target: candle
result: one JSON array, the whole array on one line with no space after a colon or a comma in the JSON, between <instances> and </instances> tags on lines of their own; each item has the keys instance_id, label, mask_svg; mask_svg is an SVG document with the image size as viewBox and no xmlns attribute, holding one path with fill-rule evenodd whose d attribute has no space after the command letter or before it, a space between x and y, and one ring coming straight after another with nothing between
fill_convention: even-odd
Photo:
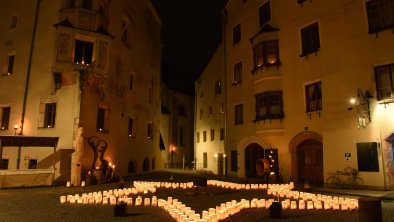
<instances>
[{"instance_id":1,"label":"candle","mask_svg":"<svg viewBox=\"0 0 394 222\"><path fill-rule=\"evenodd\" d=\"M85 181L82 181L81 183L81 187L85 187Z\"/></svg>"},{"instance_id":2,"label":"candle","mask_svg":"<svg viewBox=\"0 0 394 222\"><path fill-rule=\"evenodd\" d=\"M150 198L145 198L144 201L144 206L150 206Z\"/></svg>"},{"instance_id":3,"label":"candle","mask_svg":"<svg viewBox=\"0 0 394 222\"><path fill-rule=\"evenodd\" d=\"M152 197L151 205L153 206L157 206L157 197L155 196Z\"/></svg>"},{"instance_id":4,"label":"candle","mask_svg":"<svg viewBox=\"0 0 394 222\"><path fill-rule=\"evenodd\" d=\"M60 201L62 204L66 203L66 196L60 196Z\"/></svg>"},{"instance_id":5,"label":"candle","mask_svg":"<svg viewBox=\"0 0 394 222\"><path fill-rule=\"evenodd\" d=\"M305 202L303 200L299 200L299 204L298 209L303 210L305 209Z\"/></svg>"},{"instance_id":6,"label":"candle","mask_svg":"<svg viewBox=\"0 0 394 222\"><path fill-rule=\"evenodd\" d=\"M67 181L66 186L66 187L70 187L71 185L70 181Z\"/></svg>"}]
</instances>

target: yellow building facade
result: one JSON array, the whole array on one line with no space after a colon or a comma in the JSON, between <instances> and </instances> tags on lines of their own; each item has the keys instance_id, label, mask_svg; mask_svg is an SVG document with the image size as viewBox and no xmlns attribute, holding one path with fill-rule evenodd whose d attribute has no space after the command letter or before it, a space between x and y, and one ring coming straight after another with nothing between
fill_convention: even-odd
<instances>
[{"instance_id":1,"label":"yellow building facade","mask_svg":"<svg viewBox=\"0 0 394 222\"><path fill-rule=\"evenodd\" d=\"M1 8L5 9L1 16L0 29L0 58L2 65L0 80L1 135L12 135L44 137L59 137L56 154L46 148L33 148L21 147L19 155L16 147L4 147L2 151L2 169L44 169L53 167L52 159L55 154L56 169L55 178L59 181L70 180L70 169L77 164L82 167L82 179L91 171L99 171L107 164L115 165L116 174L123 176L163 168L164 164L159 146L161 42L160 37L161 22L150 1L69 0L23 0L19 1L1 1ZM75 163L73 153L76 146L76 134L78 127L83 127L84 147L82 155L82 163Z\"/></svg>"}]
</instances>

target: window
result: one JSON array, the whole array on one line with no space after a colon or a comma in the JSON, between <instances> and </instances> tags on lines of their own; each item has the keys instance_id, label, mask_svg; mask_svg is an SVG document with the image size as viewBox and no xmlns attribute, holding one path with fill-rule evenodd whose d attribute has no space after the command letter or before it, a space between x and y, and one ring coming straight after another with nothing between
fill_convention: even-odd
<instances>
[{"instance_id":1,"label":"window","mask_svg":"<svg viewBox=\"0 0 394 222\"><path fill-rule=\"evenodd\" d=\"M8 130L9 126L10 111L10 107L0 107L0 119L1 117L0 121L1 125L0 126L0 130Z\"/></svg>"},{"instance_id":2,"label":"window","mask_svg":"<svg viewBox=\"0 0 394 222\"><path fill-rule=\"evenodd\" d=\"M153 137L153 123L148 123L147 128L148 131L147 132L148 139L151 139L152 141Z\"/></svg>"},{"instance_id":3,"label":"window","mask_svg":"<svg viewBox=\"0 0 394 222\"><path fill-rule=\"evenodd\" d=\"M1 160L0 165L1 163L0 168L1 169L8 169L9 167L9 159L0 159Z\"/></svg>"},{"instance_id":4,"label":"window","mask_svg":"<svg viewBox=\"0 0 394 222\"><path fill-rule=\"evenodd\" d=\"M132 92L134 89L134 75L130 75L129 78L129 88Z\"/></svg>"},{"instance_id":5,"label":"window","mask_svg":"<svg viewBox=\"0 0 394 222\"><path fill-rule=\"evenodd\" d=\"M92 9L92 0L83 0L83 4L82 7L88 9Z\"/></svg>"},{"instance_id":6,"label":"window","mask_svg":"<svg viewBox=\"0 0 394 222\"><path fill-rule=\"evenodd\" d=\"M264 41L260 43L253 47L254 57L254 69L256 69L264 65L267 66L274 65L278 65L280 64L279 55L279 47L278 40L270 40L268 41Z\"/></svg>"},{"instance_id":7,"label":"window","mask_svg":"<svg viewBox=\"0 0 394 222\"><path fill-rule=\"evenodd\" d=\"M237 156L238 158L237 152L236 150L232 150L231 153L231 171L233 171L233 172L238 170L237 163Z\"/></svg>"},{"instance_id":8,"label":"window","mask_svg":"<svg viewBox=\"0 0 394 222\"><path fill-rule=\"evenodd\" d=\"M122 19L122 33L121 40L123 44L128 45L128 22L124 19Z\"/></svg>"},{"instance_id":9,"label":"window","mask_svg":"<svg viewBox=\"0 0 394 222\"><path fill-rule=\"evenodd\" d=\"M201 142L200 141L200 133L198 132L197 131L196 138L197 143Z\"/></svg>"},{"instance_id":10,"label":"window","mask_svg":"<svg viewBox=\"0 0 394 222\"><path fill-rule=\"evenodd\" d=\"M358 169L359 171L368 172L379 172L378 148L378 144L375 142L368 142L364 143L357 143L357 157Z\"/></svg>"},{"instance_id":11,"label":"window","mask_svg":"<svg viewBox=\"0 0 394 222\"><path fill-rule=\"evenodd\" d=\"M15 59L15 55L9 55L8 58L7 74L8 75L14 74L13 73Z\"/></svg>"},{"instance_id":12,"label":"window","mask_svg":"<svg viewBox=\"0 0 394 222\"><path fill-rule=\"evenodd\" d=\"M37 159L29 159L28 162L28 169L37 169L37 162L38 164Z\"/></svg>"},{"instance_id":13,"label":"window","mask_svg":"<svg viewBox=\"0 0 394 222\"><path fill-rule=\"evenodd\" d=\"M233 29L233 44L239 43L241 39L241 24L236 25Z\"/></svg>"},{"instance_id":14,"label":"window","mask_svg":"<svg viewBox=\"0 0 394 222\"><path fill-rule=\"evenodd\" d=\"M224 112L224 103L221 103L221 108L220 113L223 114Z\"/></svg>"},{"instance_id":15,"label":"window","mask_svg":"<svg viewBox=\"0 0 394 222\"><path fill-rule=\"evenodd\" d=\"M18 18L17 16L12 16L10 26L11 29L15 28L17 26L17 22Z\"/></svg>"},{"instance_id":16,"label":"window","mask_svg":"<svg viewBox=\"0 0 394 222\"><path fill-rule=\"evenodd\" d=\"M225 133L224 128L220 128L220 140L224 140L224 137Z\"/></svg>"},{"instance_id":17,"label":"window","mask_svg":"<svg viewBox=\"0 0 394 222\"><path fill-rule=\"evenodd\" d=\"M208 115L210 118L213 114L213 110L212 106L209 106L208 111Z\"/></svg>"},{"instance_id":18,"label":"window","mask_svg":"<svg viewBox=\"0 0 394 222\"><path fill-rule=\"evenodd\" d=\"M213 129L211 129L210 132L211 136L210 134L211 138L211 141L214 141L215 134L215 130Z\"/></svg>"},{"instance_id":19,"label":"window","mask_svg":"<svg viewBox=\"0 0 394 222\"><path fill-rule=\"evenodd\" d=\"M260 26L262 26L269 22L271 20L270 9L270 1L267 2L259 8L259 12Z\"/></svg>"},{"instance_id":20,"label":"window","mask_svg":"<svg viewBox=\"0 0 394 222\"><path fill-rule=\"evenodd\" d=\"M239 104L235 106L235 125L243 124L243 104Z\"/></svg>"},{"instance_id":21,"label":"window","mask_svg":"<svg viewBox=\"0 0 394 222\"><path fill-rule=\"evenodd\" d=\"M203 142L206 142L207 138L206 131L203 131Z\"/></svg>"},{"instance_id":22,"label":"window","mask_svg":"<svg viewBox=\"0 0 394 222\"><path fill-rule=\"evenodd\" d=\"M184 146L184 130L183 126L180 126L179 129L179 144L182 146Z\"/></svg>"},{"instance_id":23,"label":"window","mask_svg":"<svg viewBox=\"0 0 394 222\"><path fill-rule=\"evenodd\" d=\"M97 113L97 123L96 127L97 131L104 132L109 132L110 112L110 110L106 108L102 107L99 107Z\"/></svg>"},{"instance_id":24,"label":"window","mask_svg":"<svg viewBox=\"0 0 394 222\"><path fill-rule=\"evenodd\" d=\"M305 90L306 96L305 94L306 100L306 112L309 112L322 110L322 97L321 86L321 82L317 82L305 86Z\"/></svg>"},{"instance_id":25,"label":"window","mask_svg":"<svg viewBox=\"0 0 394 222\"><path fill-rule=\"evenodd\" d=\"M302 52L301 56L306 56L311 53L317 52L320 47L320 43L319 30L318 22L316 22L306 27L301 29L301 38L302 48Z\"/></svg>"},{"instance_id":26,"label":"window","mask_svg":"<svg viewBox=\"0 0 394 222\"><path fill-rule=\"evenodd\" d=\"M242 62L240 62L234 65L234 84L237 84L242 82Z\"/></svg>"},{"instance_id":27,"label":"window","mask_svg":"<svg viewBox=\"0 0 394 222\"><path fill-rule=\"evenodd\" d=\"M377 98L380 102L380 100L394 99L394 64L390 64L388 65L380 66L375 68L376 90L377 88Z\"/></svg>"},{"instance_id":28,"label":"window","mask_svg":"<svg viewBox=\"0 0 394 222\"><path fill-rule=\"evenodd\" d=\"M283 112L282 97L282 92L280 91L276 91L272 92L267 92L261 93L256 95L256 120L275 119L282 119L284 116Z\"/></svg>"},{"instance_id":29,"label":"window","mask_svg":"<svg viewBox=\"0 0 394 222\"><path fill-rule=\"evenodd\" d=\"M203 155L203 168L207 168L207 152L204 152Z\"/></svg>"},{"instance_id":30,"label":"window","mask_svg":"<svg viewBox=\"0 0 394 222\"><path fill-rule=\"evenodd\" d=\"M38 127L41 128L52 128L55 126L56 112L56 103L41 103L40 105L39 116L39 120Z\"/></svg>"},{"instance_id":31,"label":"window","mask_svg":"<svg viewBox=\"0 0 394 222\"><path fill-rule=\"evenodd\" d=\"M136 136L135 123L136 125L135 120L134 118L129 118L128 125L128 136L131 137L135 138Z\"/></svg>"},{"instance_id":32,"label":"window","mask_svg":"<svg viewBox=\"0 0 394 222\"><path fill-rule=\"evenodd\" d=\"M84 41L78 40L75 41L74 63L79 64L79 63L84 64L91 64L92 62L93 52L94 44L95 43L91 42Z\"/></svg>"},{"instance_id":33,"label":"window","mask_svg":"<svg viewBox=\"0 0 394 222\"><path fill-rule=\"evenodd\" d=\"M220 95L222 91L222 87L221 82L220 80L217 80L215 84L215 96Z\"/></svg>"},{"instance_id":34,"label":"window","mask_svg":"<svg viewBox=\"0 0 394 222\"><path fill-rule=\"evenodd\" d=\"M388 29L392 29L394 26L394 1L390 0L370 0L366 2L369 29L369 33L375 33Z\"/></svg>"}]
</instances>

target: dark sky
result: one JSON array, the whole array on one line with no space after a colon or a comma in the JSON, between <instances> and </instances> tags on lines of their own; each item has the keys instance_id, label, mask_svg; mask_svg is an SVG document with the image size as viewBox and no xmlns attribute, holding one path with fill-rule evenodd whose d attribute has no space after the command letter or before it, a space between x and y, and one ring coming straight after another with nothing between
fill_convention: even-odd
<instances>
[{"instance_id":1,"label":"dark sky","mask_svg":"<svg viewBox=\"0 0 394 222\"><path fill-rule=\"evenodd\" d=\"M163 78L165 82L169 87L190 94L194 94L194 80L200 75L219 44L221 40L221 12L226 3L226 0L152 0L161 19L162 23L163 64Z\"/></svg>"}]
</instances>

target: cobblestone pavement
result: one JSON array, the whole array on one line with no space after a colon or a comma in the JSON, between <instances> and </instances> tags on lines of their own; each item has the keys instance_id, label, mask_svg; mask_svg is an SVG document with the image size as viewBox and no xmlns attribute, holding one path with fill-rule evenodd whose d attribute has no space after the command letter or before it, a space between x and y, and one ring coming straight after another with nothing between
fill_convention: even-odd
<instances>
[{"instance_id":1,"label":"cobblestone pavement","mask_svg":"<svg viewBox=\"0 0 394 222\"><path fill-rule=\"evenodd\" d=\"M77 187L67 188L63 186L52 187L30 188L6 189L0 190L0 221L80 221L131 221L146 222L165 221L174 221L163 209L155 207L138 207L134 206L128 207L126 217L113 217L114 207L112 206L92 205L60 204L59 197L62 195L87 193L97 191L102 191L117 188L118 183L111 183L84 187ZM151 194L141 195L143 198L155 195L159 198L167 199L168 196L172 196L198 212L221 204L227 201L236 200L258 198L269 198L263 191L237 191L208 186L205 195L200 189L198 194L194 194L195 189L158 189L156 194ZM302 222L333 221L358 221L358 211L343 212L339 211L307 210L302 211L286 210L282 211L282 219L271 219L269 216L269 211L264 209L248 209L225 220L239 222L246 221L250 222L259 221L298 221ZM390 200L382 200L383 222L390 222L394 221L394 201ZM165 172L146 175L134 178L135 180L152 181L169 181L170 174ZM184 174L170 173L174 176L174 181L181 182L192 181L193 176ZM126 180L125 187L130 187L132 182Z\"/></svg>"}]
</instances>

